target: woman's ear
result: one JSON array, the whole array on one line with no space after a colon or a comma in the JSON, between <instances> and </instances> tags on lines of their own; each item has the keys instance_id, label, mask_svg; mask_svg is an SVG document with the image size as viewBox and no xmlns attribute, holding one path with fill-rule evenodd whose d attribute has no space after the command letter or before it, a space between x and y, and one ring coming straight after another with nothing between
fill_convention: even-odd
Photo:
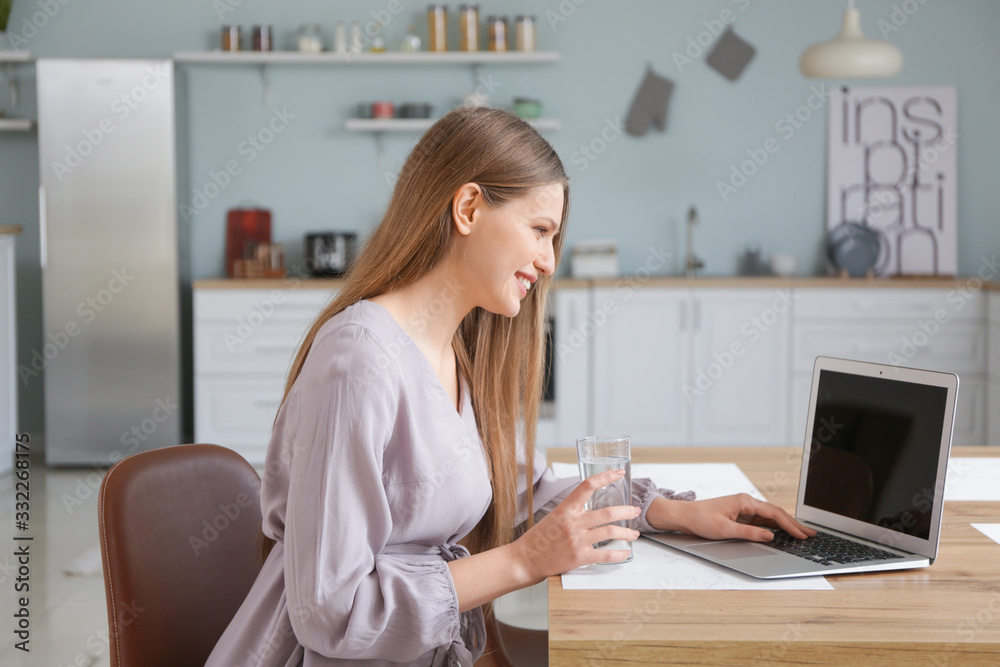
<instances>
[{"instance_id":1,"label":"woman's ear","mask_svg":"<svg viewBox=\"0 0 1000 667\"><path fill-rule=\"evenodd\" d=\"M470 234L477 220L477 212L484 204L480 186L475 183L466 183L459 188L453 197L452 208L452 215L456 230L463 236Z\"/></svg>"}]
</instances>

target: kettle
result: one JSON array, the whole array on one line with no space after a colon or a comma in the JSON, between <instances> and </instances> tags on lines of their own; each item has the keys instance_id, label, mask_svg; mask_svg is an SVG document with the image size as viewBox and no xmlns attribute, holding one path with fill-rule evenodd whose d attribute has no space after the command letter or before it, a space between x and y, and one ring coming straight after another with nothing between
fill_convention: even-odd
<instances>
[{"instance_id":1,"label":"kettle","mask_svg":"<svg viewBox=\"0 0 1000 667\"><path fill-rule=\"evenodd\" d=\"M321 232L307 234L305 238L305 260L307 268L313 276L322 277L339 277L347 271L354 256L354 250L356 234L349 232Z\"/></svg>"}]
</instances>

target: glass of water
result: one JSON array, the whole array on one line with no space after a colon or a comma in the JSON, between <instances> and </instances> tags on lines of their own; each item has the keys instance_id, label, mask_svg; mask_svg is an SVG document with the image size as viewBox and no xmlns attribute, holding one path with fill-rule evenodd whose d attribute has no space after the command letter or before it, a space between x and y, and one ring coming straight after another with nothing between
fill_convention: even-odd
<instances>
[{"instance_id":1,"label":"glass of water","mask_svg":"<svg viewBox=\"0 0 1000 667\"><path fill-rule=\"evenodd\" d=\"M576 441L581 481L608 470L625 469L625 475L616 481L596 490L586 505L586 511L631 504L630 438L626 435L603 435L580 438ZM630 553L628 558L620 562L630 562L632 558L632 542L624 540L605 540L594 545L597 549L626 550ZM628 527L628 521L614 522L624 527Z\"/></svg>"}]
</instances>

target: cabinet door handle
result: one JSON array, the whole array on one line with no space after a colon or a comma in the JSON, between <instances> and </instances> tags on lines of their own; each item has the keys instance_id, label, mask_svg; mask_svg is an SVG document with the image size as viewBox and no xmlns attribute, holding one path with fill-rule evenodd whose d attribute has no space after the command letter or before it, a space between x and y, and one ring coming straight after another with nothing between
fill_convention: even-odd
<instances>
[{"instance_id":1,"label":"cabinet door handle","mask_svg":"<svg viewBox=\"0 0 1000 667\"><path fill-rule=\"evenodd\" d=\"M254 351L261 352L290 352L294 351L294 345L275 343L258 343L253 346Z\"/></svg>"},{"instance_id":2,"label":"cabinet door handle","mask_svg":"<svg viewBox=\"0 0 1000 667\"><path fill-rule=\"evenodd\" d=\"M892 351L889 347L863 343L855 343L853 346L854 353L859 354L871 354L878 353L887 354Z\"/></svg>"},{"instance_id":3,"label":"cabinet door handle","mask_svg":"<svg viewBox=\"0 0 1000 667\"><path fill-rule=\"evenodd\" d=\"M692 303L693 309L693 332L700 332L701 326L701 311L700 300L694 299Z\"/></svg>"},{"instance_id":4,"label":"cabinet door handle","mask_svg":"<svg viewBox=\"0 0 1000 667\"><path fill-rule=\"evenodd\" d=\"M45 190L45 186L40 184L38 193L39 201L39 218L40 240L40 265L43 270L47 268L47 214Z\"/></svg>"},{"instance_id":5,"label":"cabinet door handle","mask_svg":"<svg viewBox=\"0 0 1000 667\"><path fill-rule=\"evenodd\" d=\"M881 310L886 307L886 303L867 300L865 301L856 300L854 303L856 310L865 311L870 311ZM910 310L927 310L933 307L934 304L928 301L916 301L904 302L898 304Z\"/></svg>"}]
</instances>

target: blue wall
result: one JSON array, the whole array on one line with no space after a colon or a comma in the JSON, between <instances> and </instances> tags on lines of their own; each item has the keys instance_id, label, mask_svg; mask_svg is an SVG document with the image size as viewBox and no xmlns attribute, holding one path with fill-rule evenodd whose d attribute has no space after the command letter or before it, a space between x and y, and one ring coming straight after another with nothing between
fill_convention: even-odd
<instances>
[{"instance_id":1,"label":"blue wall","mask_svg":"<svg viewBox=\"0 0 1000 667\"><path fill-rule=\"evenodd\" d=\"M612 2L608 0L495 0L481 3L481 14L536 14L539 24L539 49L560 51L563 59L556 65L485 67L481 73L499 84L495 97L503 104L520 95L542 99L546 115L562 119L563 131L548 134L573 176L573 204L568 239L613 238L619 242L623 271L631 271L646 259L648 246L662 244L675 254L671 273L679 271L684 214L692 203L702 214L695 245L710 274L733 274L739 253L750 243L796 255L807 273L820 271L825 207L825 112L818 112L789 138L775 124L805 102L816 84L800 75L796 63L804 47L836 33L845 3L838 0L688 0ZM222 275L225 210L250 201L273 209L275 240L286 243L288 264L299 263L304 232L337 229L365 231L376 222L389 192L372 137L344 132L343 123L360 100L428 100L443 112L474 87L469 67L273 67L273 105L265 107L257 69L181 64L179 74L181 201L187 205L231 159L240 163L242 172L189 221L179 215L185 281ZM974 273L983 255L1000 249L1000 189L996 185L996 157L1000 152L996 122L1000 99L1000 4L991 0L875 0L858 2L867 35L879 37L878 21L902 23L889 37L905 53L904 73L885 84L954 84L959 90L959 265L961 273ZM176 51L214 48L221 23L273 23L283 49L290 47L298 24L319 21L330 35L335 21L361 19L392 4L387 0L264 2L260 0L217 0L214 6L233 8L221 18L209 0L152 3L121 0L16 0L7 33L18 33L46 5L54 15L25 44L35 57L169 57ZM42 343L36 193L38 168L35 135L0 134L0 223L24 225L18 252L20 358L23 364ZM624 117L647 63L676 82L666 134L654 131L640 139L621 134L590 161L580 149L601 137L607 123ZM759 50L741 79L730 83L704 64L703 55L680 71L672 58L726 9L736 15L735 30ZM771 136L782 146L748 183L723 203L715 184ZM283 132L250 162L240 143L266 126L276 108L294 115ZM394 50L410 21L423 33L425 2L398 1L404 10L386 25L387 42ZM22 386L21 430L42 429L42 382ZM33 67L19 66L23 103L14 111L0 88L0 106L23 116L35 117ZM392 172L417 137L405 135L387 138L385 163Z\"/></svg>"}]
</instances>

